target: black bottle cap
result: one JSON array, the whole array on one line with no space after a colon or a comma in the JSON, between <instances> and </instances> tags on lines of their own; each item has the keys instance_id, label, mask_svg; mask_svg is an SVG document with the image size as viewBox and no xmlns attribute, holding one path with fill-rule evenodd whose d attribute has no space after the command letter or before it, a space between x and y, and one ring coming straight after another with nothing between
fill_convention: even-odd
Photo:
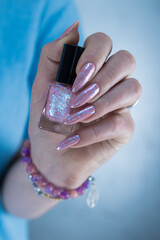
<instances>
[{"instance_id":1,"label":"black bottle cap","mask_svg":"<svg viewBox=\"0 0 160 240\"><path fill-rule=\"evenodd\" d=\"M74 81L76 77L76 71L75 73L76 66L80 57L84 50L84 48L82 47L76 46L74 45L64 44L64 46L60 62L56 79L57 83L58 82L64 83L69 85L73 85Z\"/></svg>"}]
</instances>

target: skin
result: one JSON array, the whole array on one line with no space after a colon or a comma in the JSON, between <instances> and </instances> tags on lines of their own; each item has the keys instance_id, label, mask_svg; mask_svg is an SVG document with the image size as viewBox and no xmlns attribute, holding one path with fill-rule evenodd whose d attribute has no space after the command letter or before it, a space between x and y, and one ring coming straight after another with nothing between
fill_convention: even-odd
<instances>
[{"instance_id":1,"label":"skin","mask_svg":"<svg viewBox=\"0 0 160 240\"><path fill-rule=\"evenodd\" d=\"M78 28L78 23L68 34L44 46L42 50L37 73L32 90L31 108L29 126L29 135L31 143L31 150L32 160L42 174L50 181L60 187L64 187L72 190L82 184L95 170L103 165L114 154L123 146L128 143L132 136L134 131L134 122L127 107L135 103L141 96L141 87L139 83L136 79L130 77L135 67L135 60L131 53L124 51L120 51L111 56L104 65L105 60L111 51L112 43L110 37L103 33L96 33L88 37L84 44L85 50L78 63L76 70L77 74L79 73L84 64L90 62L95 64L96 70L91 80L85 87L92 83L98 84L100 90L96 97L90 101L89 105L93 105L96 110L95 114L81 123L81 128L71 135L78 134L80 137L80 142L71 148L60 151L56 151L56 145L64 139L63 135L41 130L37 126L48 84L55 79L64 43L71 44L77 44L79 39ZM23 166L19 159L9 171L4 181L2 193L4 206L12 214L25 218L33 218L38 217L57 204L57 201L48 201L37 196L28 180Z\"/></svg>"}]
</instances>

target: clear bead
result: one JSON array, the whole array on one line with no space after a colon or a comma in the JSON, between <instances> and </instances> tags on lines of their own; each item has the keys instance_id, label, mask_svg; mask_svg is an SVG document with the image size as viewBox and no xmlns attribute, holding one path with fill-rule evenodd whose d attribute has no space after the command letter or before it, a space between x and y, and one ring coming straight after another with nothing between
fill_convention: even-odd
<instances>
[{"instance_id":1,"label":"clear bead","mask_svg":"<svg viewBox=\"0 0 160 240\"><path fill-rule=\"evenodd\" d=\"M97 204L99 200L99 193L98 189L95 185L91 185L90 189L87 195L86 202L89 208L94 208Z\"/></svg>"}]
</instances>

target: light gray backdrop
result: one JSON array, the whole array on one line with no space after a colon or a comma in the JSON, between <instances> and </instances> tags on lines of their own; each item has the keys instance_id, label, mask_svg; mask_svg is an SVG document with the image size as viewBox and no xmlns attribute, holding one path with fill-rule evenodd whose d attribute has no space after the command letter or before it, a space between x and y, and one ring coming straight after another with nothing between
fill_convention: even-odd
<instances>
[{"instance_id":1,"label":"light gray backdrop","mask_svg":"<svg viewBox=\"0 0 160 240\"><path fill-rule=\"evenodd\" d=\"M160 100L160 17L160 1L156 0L120 0L91 0L75 0L77 5L82 19L81 23L84 29L85 37L95 32L100 31L107 33L113 39L113 53L121 49L129 50L135 57L137 61L137 67L134 75L140 82L143 88L143 94L141 99L136 107L132 111L136 126L135 134L130 143L118 153L103 167L96 172L95 175L101 196L98 206L94 209L88 209L85 203L85 198L81 197L76 200L69 200L60 204L52 210L42 217L31 222L30 240L75 240L86 240L90 239L95 240L160 240L160 146L160 114L159 110Z\"/></svg>"}]
</instances>

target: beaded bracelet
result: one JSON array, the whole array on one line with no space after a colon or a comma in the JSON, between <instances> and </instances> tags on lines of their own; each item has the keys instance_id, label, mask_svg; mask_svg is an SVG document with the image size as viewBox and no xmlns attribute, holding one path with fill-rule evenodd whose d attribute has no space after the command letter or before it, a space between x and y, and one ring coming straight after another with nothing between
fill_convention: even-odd
<instances>
[{"instance_id":1,"label":"beaded bracelet","mask_svg":"<svg viewBox=\"0 0 160 240\"><path fill-rule=\"evenodd\" d=\"M34 164L32 163L31 154L30 148L31 148L29 140L25 140L24 143L23 147L21 151L22 158L22 162L24 163L28 177L32 184L35 190L35 191L38 195L47 199L54 200L60 200L58 201L65 200L71 198L73 199L85 193L85 190L89 189L88 195L86 200L88 207L93 208L97 204L99 197L98 190L95 186L95 179L91 176L89 176L87 180L79 187L75 189L71 190L66 189L55 186L54 184L49 182L38 170Z\"/></svg>"}]
</instances>

